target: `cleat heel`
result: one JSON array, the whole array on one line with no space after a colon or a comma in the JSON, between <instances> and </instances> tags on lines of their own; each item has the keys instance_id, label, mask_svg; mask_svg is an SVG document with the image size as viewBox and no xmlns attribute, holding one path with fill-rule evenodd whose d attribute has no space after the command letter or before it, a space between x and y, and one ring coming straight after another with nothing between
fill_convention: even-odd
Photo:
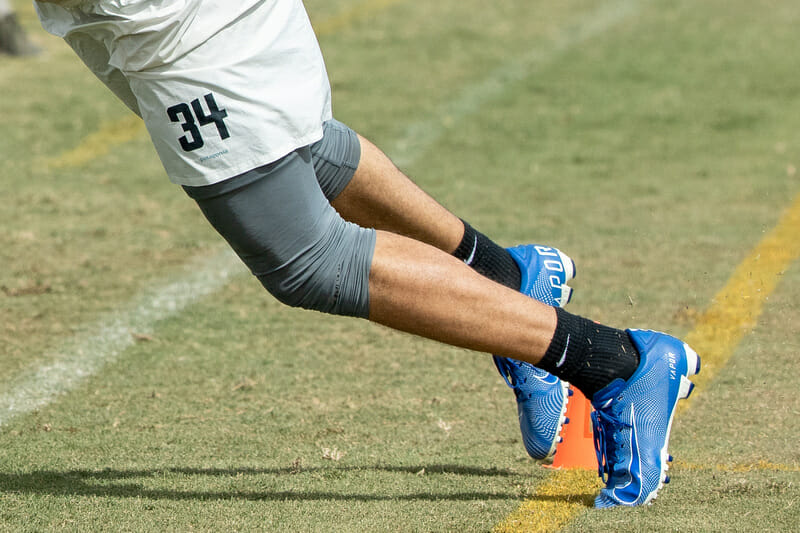
<instances>
[{"instance_id":1,"label":"cleat heel","mask_svg":"<svg viewBox=\"0 0 800 533\"><path fill-rule=\"evenodd\" d=\"M560 307L565 307L571 301L573 292L572 288L567 285L563 285L561 288L562 291L560 301Z\"/></svg>"},{"instance_id":2,"label":"cleat heel","mask_svg":"<svg viewBox=\"0 0 800 533\"><path fill-rule=\"evenodd\" d=\"M686 354L687 368L687 375L690 376L695 375L700 372L701 363L700 358L698 355L688 344L684 343L683 346Z\"/></svg>"},{"instance_id":3,"label":"cleat heel","mask_svg":"<svg viewBox=\"0 0 800 533\"><path fill-rule=\"evenodd\" d=\"M681 383L679 391L679 396L678 394L679 399L687 399L691 394L693 390L695 385L687 377L681 376Z\"/></svg>"},{"instance_id":4,"label":"cleat heel","mask_svg":"<svg viewBox=\"0 0 800 533\"><path fill-rule=\"evenodd\" d=\"M560 260L564 268L565 280L564 285L575 277L576 273L576 269L574 261L567 255L561 251L556 249Z\"/></svg>"}]
</instances>

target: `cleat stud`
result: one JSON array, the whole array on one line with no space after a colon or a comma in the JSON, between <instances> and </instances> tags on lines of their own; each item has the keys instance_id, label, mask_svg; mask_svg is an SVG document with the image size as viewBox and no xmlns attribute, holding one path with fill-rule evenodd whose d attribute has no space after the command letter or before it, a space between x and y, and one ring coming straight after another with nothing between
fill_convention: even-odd
<instances>
[{"instance_id":1,"label":"cleat stud","mask_svg":"<svg viewBox=\"0 0 800 533\"><path fill-rule=\"evenodd\" d=\"M664 483L666 484L670 483L670 478L669 476L665 476Z\"/></svg>"},{"instance_id":2,"label":"cleat stud","mask_svg":"<svg viewBox=\"0 0 800 533\"><path fill-rule=\"evenodd\" d=\"M669 455L668 458L668 462L673 462L674 458L672 455Z\"/></svg>"},{"instance_id":3,"label":"cleat stud","mask_svg":"<svg viewBox=\"0 0 800 533\"><path fill-rule=\"evenodd\" d=\"M566 419L565 417L564 424L568 424L570 421L571 420L567 417Z\"/></svg>"},{"instance_id":4,"label":"cleat stud","mask_svg":"<svg viewBox=\"0 0 800 533\"><path fill-rule=\"evenodd\" d=\"M569 389L568 390L568 397L570 397L574 396L574 392L571 388Z\"/></svg>"}]
</instances>

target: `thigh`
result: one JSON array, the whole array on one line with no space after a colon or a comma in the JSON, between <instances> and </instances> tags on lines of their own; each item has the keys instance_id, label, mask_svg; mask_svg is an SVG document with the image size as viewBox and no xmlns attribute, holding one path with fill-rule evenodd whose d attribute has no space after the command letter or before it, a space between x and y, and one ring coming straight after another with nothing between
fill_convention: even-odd
<instances>
[{"instance_id":1,"label":"thigh","mask_svg":"<svg viewBox=\"0 0 800 533\"><path fill-rule=\"evenodd\" d=\"M369 275L375 244L375 232L345 221L326 200L316 180L309 148L302 148L277 162L219 183L202 187L185 187L187 193L195 199L209 221L228 242L268 291L285 304L340 315L367 317L369 309Z\"/></svg>"},{"instance_id":2,"label":"thigh","mask_svg":"<svg viewBox=\"0 0 800 533\"><path fill-rule=\"evenodd\" d=\"M206 217L256 275L268 273L289 261L302 250L311 246L318 240L330 218L335 212L322 193L316 180L309 148L304 148L294 152L276 162L255 169L223 182L203 187L184 187L188 194L195 199Z\"/></svg>"}]
</instances>

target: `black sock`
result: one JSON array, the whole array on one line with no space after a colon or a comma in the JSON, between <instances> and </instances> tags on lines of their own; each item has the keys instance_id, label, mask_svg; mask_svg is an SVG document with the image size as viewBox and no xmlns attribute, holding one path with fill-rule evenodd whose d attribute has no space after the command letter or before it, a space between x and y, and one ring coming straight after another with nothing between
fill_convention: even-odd
<instances>
[{"instance_id":1,"label":"black sock","mask_svg":"<svg viewBox=\"0 0 800 533\"><path fill-rule=\"evenodd\" d=\"M517 291L520 289L522 280L520 269L516 262L506 249L500 246L462 220L465 228L464 235L460 244L453 254L457 258L463 261L479 273L492 280L502 284Z\"/></svg>"},{"instance_id":2,"label":"black sock","mask_svg":"<svg viewBox=\"0 0 800 533\"><path fill-rule=\"evenodd\" d=\"M627 333L569 313L560 308L556 308L558 320L557 327L549 348L541 361L537 366L572 384L591 400L595 393L618 378L626 380L633 374L638 367L640 358Z\"/></svg>"}]
</instances>

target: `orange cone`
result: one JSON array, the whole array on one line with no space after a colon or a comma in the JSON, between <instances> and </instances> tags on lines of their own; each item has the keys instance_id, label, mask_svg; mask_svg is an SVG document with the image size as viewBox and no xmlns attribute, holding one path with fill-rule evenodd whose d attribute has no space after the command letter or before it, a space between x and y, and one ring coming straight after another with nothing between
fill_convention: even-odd
<instances>
[{"instance_id":1,"label":"orange cone","mask_svg":"<svg viewBox=\"0 0 800 533\"><path fill-rule=\"evenodd\" d=\"M568 402L566 415L570 422L564 425L562 431L562 442L557 445L556 450L551 468L573 469L574 468L597 469L598 465L594 448L592 424L590 415L592 411L591 402L579 391L570 385L573 395Z\"/></svg>"}]
</instances>

